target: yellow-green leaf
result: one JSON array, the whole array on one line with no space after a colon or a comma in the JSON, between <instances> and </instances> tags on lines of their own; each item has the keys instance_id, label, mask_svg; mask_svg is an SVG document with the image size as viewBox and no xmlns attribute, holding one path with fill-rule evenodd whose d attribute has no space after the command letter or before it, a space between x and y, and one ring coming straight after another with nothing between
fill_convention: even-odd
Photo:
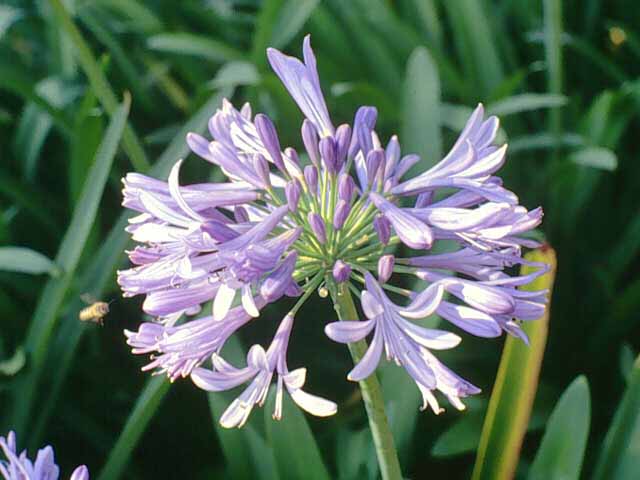
<instances>
[{"instance_id":1,"label":"yellow-green leaf","mask_svg":"<svg viewBox=\"0 0 640 480\"><path fill-rule=\"evenodd\" d=\"M529 322L522 327L530 338L530 346L525 345L521 340L511 337L507 338L483 427L482 434L473 473L472 480L504 478L511 478L515 471L523 438L526 432L537 389L540 370L547 338L549 313L548 307L544 316L537 321ZM548 263L551 267L550 271L522 289L533 290L552 289L556 267L555 251L549 246L530 252L525 256L526 260ZM523 266L521 274L531 273L533 267Z\"/></svg>"}]
</instances>

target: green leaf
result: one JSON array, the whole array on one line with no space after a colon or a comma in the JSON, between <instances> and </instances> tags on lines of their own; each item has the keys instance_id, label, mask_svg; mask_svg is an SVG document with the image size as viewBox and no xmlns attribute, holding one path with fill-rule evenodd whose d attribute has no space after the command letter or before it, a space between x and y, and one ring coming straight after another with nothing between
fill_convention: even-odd
<instances>
[{"instance_id":1,"label":"green leaf","mask_svg":"<svg viewBox=\"0 0 640 480\"><path fill-rule=\"evenodd\" d=\"M60 245L55 262L64 272L59 278L49 280L43 290L30 323L25 343L25 349L31 356L30 372L38 372L42 367L46 356L48 345L56 324L58 312L75 275L76 269L93 224L107 179L125 127L130 105L130 96L125 96L124 102L116 109L87 177L81 194L72 216L71 222ZM14 419L17 431L22 431L27 420L30 401L24 399L31 399L37 386L33 380L25 384L26 392L20 390L20 401L16 401Z\"/></svg>"},{"instance_id":2,"label":"green leaf","mask_svg":"<svg viewBox=\"0 0 640 480\"><path fill-rule=\"evenodd\" d=\"M509 146L509 152L512 153L531 150L555 148L568 147L580 147L585 145L585 139L580 135L573 133L568 133L558 136L548 132L543 133L527 135L510 139Z\"/></svg>"},{"instance_id":3,"label":"green leaf","mask_svg":"<svg viewBox=\"0 0 640 480\"><path fill-rule=\"evenodd\" d=\"M459 419L448 429L440 436L432 448L431 453L434 457L447 457L473 451L477 448L484 417L483 410L464 413L463 417Z\"/></svg>"},{"instance_id":4,"label":"green leaf","mask_svg":"<svg viewBox=\"0 0 640 480\"><path fill-rule=\"evenodd\" d=\"M260 75L254 64L246 61L233 61L225 64L219 69L215 77L210 83L211 86L215 88L228 87L234 87L244 85L257 85L260 81Z\"/></svg>"},{"instance_id":5,"label":"green leaf","mask_svg":"<svg viewBox=\"0 0 640 480\"><path fill-rule=\"evenodd\" d=\"M538 385L538 380L548 333L549 306L540 320L525 323L523 329L531 341L529 347L519 339L509 336L506 340L484 423L473 474L473 480L502 478L509 478L514 475L522 442L527 429ZM528 253L525 258L530 261L548 263L551 267L550 271L522 289L534 291L546 289L552 290L555 276L556 258L554 250L548 246ZM537 268L526 265L522 268L522 275L530 274Z\"/></svg>"},{"instance_id":6,"label":"green leaf","mask_svg":"<svg viewBox=\"0 0 640 480\"><path fill-rule=\"evenodd\" d=\"M623 480L636 478L640 477L640 451L638 447L640 443L640 356L635 360L624 396L618 407L608 432L603 442L602 449L600 453L593 478L595 480Z\"/></svg>"},{"instance_id":7,"label":"green leaf","mask_svg":"<svg viewBox=\"0 0 640 480\"><path fill-rule=\"evenodd\" d=\"M122 473L134 451L136 445L159 407L171 384L166 377L162 375L149 379L138 398L132 411L114 446L108 456L108 460L98 476L98 480L113 480L121 478Z\"/></svg>"},{"instance_id":8,"label":"green leaf","mask_svg":"<svg viewBox=\"0 0 640 480\"><path fill-rule=\"evenodd\" d=\"M523 112L546 108L558 107L566 105L569 100L564 95L550 94L526 93L505 98L488 105L487 110L490 114L502 117Z\"/></svg>"},{"instance_id":9,"label":"green leaf","mask_svg":"<svg viewBox=\"0 0 640 480\"><path fill-rule=\"evenodd\" d=\"M89 46L60 0L49 0L56 15L60 28L64 30L71 40L74 47L74 52L81 66L89 80L91 86L100 102L110 114L114 114L117 107L117 96L113 91L106 76L94 56ZM123 146L133 165L136 170L143 171L148 168L149 163L139 140L131 126L126 125L123 137Z\"/></svg>"},{"instance_id":10,"label":"green leaf","mask_svg":"<svg viewBox=\"0 0 640 480\"><path fill-rule=\"evenodd\" d=\"M419 21L422 25L424 31L427 35L431 43L433 43L440 48L442 41L443 31L434 0L412 0L412 5Z\"/></svg>"},{"instance_id":11,"label":"green leaf","mask_svg":"<svg viewBox=\"0 0 640 480\"><path fill-rule=\"evenodd\" d=\"M223 453L227 463L227 476L231 478L246 478L277 479L278 477L272 450L258 430L259 417L251 416L246 424L241 429L226 429L219 424L219 419L238 394L234 392L213 392L208 394L209 405L216 432L222 448ZM237 337L233 336L226 342L223 353L225 359L233 364L242 364L246 357L243 347Z\"/></svg>"},{"instance_id":12,"label":"green leaf","mask_svg":"<svg viewBox=\"0 0 640 480\"><path fill-rule=\"evenodd\" d=\"M9 5L0 5L0 38L1 40L12 25L23 17L23 13L21 9L16 8Z\"/></svg>"},{"instance_id":13,"label":"green leaf","mask_svg":"<svg viewBox=\"0 0 640 480\"><path fill-rule=\"evenodd\" d=\"M545 55L547 70L547 82L549 94L562 94L563 84L563 79L562 20L562 2L559 0L543 0L544 22L544 39ZM561 111L557 108L550 111L550 128L553 134L560 135L562 126Z\"/></svg>"},{"instance_id":14,"label":"green leaf","mask_svg":"<svg viewBox=\"0 0 640 480\"><path fill-rule=\"evenodd\" d=\"M284 0L264 0L262 4L259 14L256 18L252 43L251 61L262 71L264 66L266 66L266 50L270 45L274 30L274 26L278 20L281 7L284 3Z\"/></svg>"},{"instance_id":15,"label":"green leaf","mask_svg":"<svg viewBox=\"0 0 640 480\"><path fill-rule=\"evenodd\" d=\"M480 92L474 91L473 95L476 99L479 94L486 96L502 83L504 76L503 67L492 34L493 29L489 23L485 9L480 0L453 0L444 3L452 29L454 42L467 76L474 79L473 83L479 87Z\"/></svg>"},{"instance_id":16,"label":"green leaf","mask_svg":"<svg viewBox=\"0 0 640 480\"><path fill-rule=\"evenodd\" d=\"M590 167L598 169L612 171L616 170L618 162L615 153L608 149L603 147L587 147L570 154L569 159L573 162L579 165Z\"/></svg>"},{"instance_id":17,"label":"green leaf","mask_svg":"<svg viewBox=\"0 0 640 480\"><path fill-rule=\"evenodd\" d=\"M12 376L18 373L24 366L26 362L26 356L22 348L18 348L12 357L6 360L0 361L0 375L8 376Z\"/></svg>"},{"instance_id":18,"label":"green leaf","mask_svg":"<svg viewBox=\"0 0 640 480\"><path fill-rule=\"evenodd\" d=\"M155 51L180 55L189 55L217 62L224 62L241 59L244 55L239 51L221 42L206 36L184 32L178 32L174 33L163 33L155 35L147 39L147 47Z\"/></svg>"},{"instance_id":19,"label":"green leaf","mask_svg":"<svg viewBox=\"0 0 640 480\"><path fill-rule=\"evenodd\" d=\"M57 276L60 272L54 262L42 254L28 248L20 247L9 246L5 247L0 247L0 270L34 274L48 273L53 276Z\"/></svg>"},{"instance_id":20,"label":"green leaf","mask_svg":"<svg viewBox=\"0 0 640 480\"><path fill-rule=\"evenodd\" d=\"M277 468L281 477L287 479L302 478L312 480L323 480L331 478L325 465L314 437L304 415L285 392L283 396L283 406L282 421L272 419L275 403L275 388L272 388L264 408L265 423L268 441L273 449Z\"/></svg>"},{"instance_id":21,"label":"green leaf","mask_svg":"<svg viewBox=\"0 0 640 480\"><path fill-rule=\"evenodd\" d=\"M587 379L583 376L579 376L569 386L562 395L550 417L540 447L532 464L527 479L532 480L545 480L552 479L575 480L579 478L589 431L590 421L590 397Z\"/></svg>"},{"instance_id":22,"label":"green leaf","mask_svg":"<svg viewBox=\"0 0 640 480\"><path fill-rule=\"evenodd\" d=\"M635 354L632 348L629 344L625 342L622 346L620 352L619 357L619 361L620 371L624 379L628 384L632 376L634 370L635 360Z\"/></svg>"},{"instance_id":23,"label":"green leaf","mask_svg":"<svg viewBox=\"0 0 640 480\"><path fill-rule=\"evenodd\" d=\"M113 280L118 263L123 256L125 247L128 241L128 234L125 230L130 213L125 211L118 218L92 262L80 278L79 291L88 293L97 298L101 298L109 282ZM59 342L60 347L51 352L51 358L56 358L56 370L51 388L48 393L47 400L39 411L33 436L38 438L46 426L64 381L67 376L82 335L85 330L77 328L77 313L83 305L78 297L69 308L70 314L65 317L59 336L65 341ZM187 133L191 131L201 133L205 130L207 122L211 114L224 98L232 96L232 90L224 89L212 95L206 103L187 121L150 170L149 175L158 178L166 177L176 158L181 158L187 155L189 148L184 139ZM42 370L32 370L31 376L26 383L28 388L37 382ZM24 390L17 390L24 411L29 412L30 401L24 399ZM222 172L216 168L216 175L222 176Z\"/></svg>"},{"instance_id":24,"label":"green leaf","mask_svg":"<svg viewBox=\"0 0 640 480\"><path fill-rule=\"evenodd\" d=\"M298 34L319 3L319 0L288 0L282 7L276 20L270 45L274 48L283 48Z\"/></svg>"},{"instance_id":25,"label":"green leaf","mask_svg":"<svg viewBox=\"0 0 640 480\"><path fill-rule=\"evenodd\" d=\"M442 142L440 128L440 83L437 68L426 48L418 47L411 55L408 60L403 93L403 115L401 127L403 148L406 153L416 153L421 156L420 169L425 170L436 163L441 157Z\"/></svg>"}]
</instances>

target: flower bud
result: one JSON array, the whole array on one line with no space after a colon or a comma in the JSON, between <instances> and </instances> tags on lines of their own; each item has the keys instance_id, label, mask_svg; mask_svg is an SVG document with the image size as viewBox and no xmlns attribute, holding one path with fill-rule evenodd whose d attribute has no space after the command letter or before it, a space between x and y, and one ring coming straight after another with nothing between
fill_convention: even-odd
<instances>
[{"instance_id":1,"label":"flower bud","mask_svg":"<svg viewBox=\"0 0 640 480\"><path fill-rule=\"evenodd\" d=\"M369 186L373 185L376 175L384 159L384 151L380 149L374 149L369 152L366 158L367 180Z\"/></svg>"},{"instance_id":2,"label":"flower bud","mask_svg":"<svg viewBox=\"0 0 640 480\"><path fill-rule=\"evenodd\" d=\"M383 215L379 215L374 218L373 223L375 229L380 240L384 245L388 245L391 235L391 226L389 221Z\"/></svg>"},{"instance_id":3,"label":"flower bud","mask_svg":"<svg viewBox=\"0 0 640 480\"><path fill-rule=\"evenodd\" d=\"M299 158L296 150L290 147L287 147L284 152L286 158L285 163L287 171L291 177L296 178L300 178L302 175L302 171L300 165Z\"/></svg>"},{"instance_id":4,"label":"flower bud","mask_svg":"<svg viewBox=\"0 0 640 480\"><path fill-rule=\"evenodd\" d=\"M334 214L333 223L335 230L340 230L343 226L345 222L349 215L351 208L350 204L343 200L339 200L337 204L336 209Z\"/></svg>"},{"instance_id":5,"label":"flower bud","mask_svg":"<svg viewBox=\"0 0 640 480\"><path fill-rule=\"evenodd\" d=\"M245 208L242 206L238 206L234 207L234 217L237 223L245 223L249 221L249 217L247 212Z\"/></svg>"},{"instance_id":6,"label":"flower bud","mask_svg":"<svg viewBox=\"0 0 640 480\"><path fill-rule=\"evenodd\" d=\"M302 125L301 134L305 148L313 165L317 167L319 166L319 162L320 156L318 144L318 137L317 132L313 124L307 119L305 119Z\"/></svg>"},{"instance_id":7,"label":"flower bud","mask_svg":"<svg viewBox=\"0 0 640 480\"><path fill-rule=\"evenodd\" d=\"M312 194L316 194L318 185L318 171L316 167L312 165L307 165L304 169L304 177L307 185Z\"/></svg>"},{"instance_id":8,"label":"flower bud","mask_svg":"<svg viewBox=\"0 0 640 480\"><path fill-rule=\"evenodd\" d=\"M343 124L337 128L335 137L336 139L336 153L337 169L340 170L344 164L347 157L349 147L351 140L351 127L347 124Z\"/></svg>"},{"instance_id":9,"label":"flower bud","mask_svg":"<svg viewBox=\"0 0 640 480\"><path fill-rule=\"evenodd\" d=\"M390 278L393 272L395 261L395 257L391 254L381 256L378 262L378 279L381 284L386 283Z\"/></svg>"},{"instance_id":10,"label":"flower bud","mask_svg":"<svg viewBox=\"0 0 640 480\"><path fill-rule=\"evenodd\" d=\"M255 154L253 157L253 163L254 169L259 178L263 181L265 188L271 187L269 166L267 161L262 154Z\"/></svg>"},{"instance_id":11,"label":"flower bud","mask_svg":"<svg viewBox=\"0 0 640 480\"><path fill-rule=\"evenodd\" d=\"M289 209L293 212L297 211L300 195L301 187L300 189L300 184L297 179L293 179L293 180L287 183L285 187L285 193Z\"/></svg>"},{"instance_id":12,"label":"flower bud","mask_svg":"<svg viewBox=\"0 0 640 480\"><path fill-rule=\"evenodd\" d=\"M282 157L280 144L275 127L271 120L265 114L257 114L254 119L254 123L258 134L264 146L277 168L282 171L286 171Z\"/></svg>"},{"instance_id":13,"label":"flower bud","mask_svg":"<svg viewBox=\"0 0 640 480\"><path fill-rule=\"evenodd\" d=\"M339 199L343 200L348 203L350 202L355 188L354 182L351 176L347 173L343 173L339 175L338 186L338 195Z\"/></svg>"},{"instance_id":14,"label":"flower bud","mask_svg":"<svg viewBox=\"0 0 640 480\"><path fill-rule=\"evenodd\" d=\"M325 166L330 173L335 173L337 170L335 140L331 137L325 137L320 140L320 144L319 144L321 156L324 162Z\"/></svg>"},{"instance_id":15,"label":"flower bud","mask_svg":"<svg viewBox=\"0 0 640 480\"><path fill-rule=\"evenodd\" d=\"M326 243L326 231L325 224L321 216L311 211L308 215L308 220L312 230L318 240L322 244Z\"/></svg>"},{"instance_id":16,"label":"flower bud","mask_svg":"<svg viewBox=\"0 0 640 480\"><path fill-rule=\"evenodd\" d=\"M351 274L352 269L349 265L345 263L341 260L337 260L334 265L332 272L334 278L337 283L343 283L349 279Z\"/></svg>"}]
</instances>

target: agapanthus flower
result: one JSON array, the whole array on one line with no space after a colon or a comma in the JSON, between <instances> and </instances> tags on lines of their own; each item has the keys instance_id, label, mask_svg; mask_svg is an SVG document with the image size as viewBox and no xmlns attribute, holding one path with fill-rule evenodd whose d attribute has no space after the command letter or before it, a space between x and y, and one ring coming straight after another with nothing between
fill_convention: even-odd
<instances>
[{"instance_id":1,"label":"agapanthus flower","mask_svg":"<svg viewBox=\"0 0 640 480\"><path fill-rule=\"evenodd\" d=\"M15 434L12 430L6 437L0 437L0 449L4 454L6 460L0 460L0 474L4 480L57 480L59 477L59 468L55 462L53 449L50 445L39 450L36 457L36 460L32 462L27 456L26 450L18 453ZM70 480L89 480L89 473L86 465L81 465L76 468L71 475Z\"/></svg>"},{"instance_id":2,"label":"agapanthus flower","mask_svg":"<svg viewBox=\"0 0 640 480\"><path fill-rule=\"evenodd\" d=\"M358 108L352 125L333 125L321 88L309 35L303 41L304 62L273 49L266 50L270 64L305 117L300 129L304 155L281 144L275 125L265 113L254 115L248 103L238 110L226 99L208 123L210 139L191 132L186 140L193 153L223 170L226 182L180 185L181 160L175 164L166 182L130 172L124 179L124 206L138 212L127 229L139 244L129 255L134 267L118 273L124 296L147 295L142 309L156 320L143 323L137 332L125 332L135 354L151 354L151 362L143 368L166 373L172 380L186 376L204 390L219 391L249 384L221 417L225 427L243 426L255 405L262 405L275 376L277 396L275 418L280 418L285 390L302 409L322 417L336 412L336 404L303 391L305 368L287 369L286 353L297 313L315 290L325 297L338 288L351 290L360 301L365 318L327 323L325 333L336 342L348 343L372 337L367 353L347 377L359 381L373 373L383 355L405 369L422 394L425 406L441 412L436 395L442 394L458 409L464 408L461 399L481 390L440 363L433 351L455 348L462 340L456 333L423 327L417 322L435 313L458 329L480 337L498 337L503 331L527 340L520 323L541 317L546 300L546 291L529 292L518 289L546 271L547 265L524 261L521 249L538 245L523 235L541 222L542 209L526 210L495 174L505 161L506 145L495 145L499 122L494 116L486 118L481 104L477 107L449 153L433 167L409 179L406 174L421 161L417 154L402 154L399 138L392 136L385 146L375 130L377 111L372 105ZM286 296L296 298L266 351L260 344L250 347L245 366L232 366L221 355L227 338L260 316L264 308ZM511 277L506 271L519 263L538 267L529 275ZM395 285L400 275L411 281L413 291ZM193 320L206 303L205 315Z\"/></svg>"}]
</instances>

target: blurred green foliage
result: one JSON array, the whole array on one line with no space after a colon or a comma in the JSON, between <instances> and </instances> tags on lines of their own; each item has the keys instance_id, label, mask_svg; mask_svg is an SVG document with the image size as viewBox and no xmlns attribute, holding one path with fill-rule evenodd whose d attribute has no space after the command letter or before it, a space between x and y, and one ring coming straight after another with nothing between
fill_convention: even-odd
<instances>
[{"instance_id":1,"label":"blurred green foliage","mask_svg":"<svg viewBox=\"0 0 640 480\"><path fill-rule=\"evenodd\" d=\"M141 319L140 300L120 300L113 273L124 265L126 215L120 209L119 179L130 169L164 177L174 161L188 154L184 138L187 131L202 131L224 96L239 104L245 101L276 119L283 143L298 147L301 115L266 64L265 47L274 46L299 55L302 35L310 31L329 108L336 123L350 122L358 105L373 104L380 112L379 130L383 138L398 132L404 148L423 154L422 168L434 163L449 146L477 101L502 118L501 136L510 143L509 161L503 171L506 185L521 195L523 205L545 207L544 235L558 253L558 270L540 382L516 474L517 478L555 478L552 467L572 478L639 479L638 370L640 287L640 170L635 134L640 126L640 13L635 0L351 0L4 0L0 7L0 254L11 255L11 262L0 261L0 434L14 427L31 451L45 441L53 444L64 472L82 461L103 478L210 478L227 474L245 478L291 478L302 465L315 465L316 478L360 479L377 477L377 467L356 385L343 381L350 362L346 349L327 340L321 329L334 314L329 305L319 301L292 337L292 363L308 366L310 390L339 401L340 412L332 419L307 418L287 404L284 424L272 424L269 411L255 413L243 432L220 432L210 415L219 416L225 396L208 397L185 379L170 386L138 371L144 361L129 354L121 330L135 328ZM406 476L413 478L469 478L502 348L502 340L486 341L465 336L462 347L443 357L448 365L483 388L484 394L470 401L468 413L420 414L416 387L391 365L381 371L389 415ZM87 292L104 300L116 299L104 328L79 324L80 295ZM241 357L243 346L266 339L287 305L270 308L264 319L231 345ZM191 179L213 177L205 162L192 161L184 171Z\"/></svg>"}]
</instances>

